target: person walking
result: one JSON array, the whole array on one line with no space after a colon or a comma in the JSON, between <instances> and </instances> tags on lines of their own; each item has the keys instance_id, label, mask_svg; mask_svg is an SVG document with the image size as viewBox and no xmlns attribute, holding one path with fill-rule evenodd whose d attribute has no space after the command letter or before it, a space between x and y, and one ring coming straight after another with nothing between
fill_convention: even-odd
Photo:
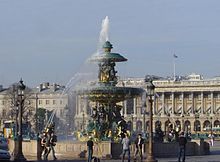
<instances>
[{"instance_id":1,"label":"person walking","mask_svg":"<svg viewBox=\"0 0 220 162\"><path fill-rule=\"evenodd\" d=\"M42 150L41 154L43 154L40 156L43 156L43 160L47 160L47 156L49 149L48 148L48 144L47 133L45 132L44 131L41 139L41 150L42 148L41 152Z\"/></svg>"},{"instance_id":2,"label":"person walking","mask_svg":"<svg viewBox=\"0 0 220 162\"><path fill-rule=\"evenodd\" d=\"M185 162L185 156L186 146L187 140L185 136L184 137L184 132L181 132L180 136L179 137L179 151L178 162L181 162L180 160L181 160L182 157L182 162L183 162Z\"/></svg>"},{"instance_id":3,"label":"person walking","mask_svg":"<svg viewBox=\"0 0 220 162\"><path fill-rule=\"evenodd\" d=\"M48 156L52 150L53 161L54 160L56 160L57 159L55 155L55 151L54 147L56 146L57 138L57 136L53 133L55 132L51 132L50 138L49 141L49 149L47 153L47 156L46 156L48 159Z\"/></svg>"},{"instance_id":4,"label":"person walking","mask_svg":"<svg viewBox=\"0 0 220 162\"><path fill-rule=\"evenodd\" d=\"M211 135L210 133L208 137L210 138L210 142L209 142L212 147L214 144L214 136L212 132L211 131Z\"/></svg>"},{"instance_id":5,"label":"person walking","mask_svg":"<svg viewBox=\"0 0 220 162\"><path fill-rule=\"evenodd\" d=\"M125 136L122 140L122 145L123 149L122 154L122 162L124 162L125 154L128 153L128 162L130 162L130 143L131 145L130 140L127 133L125 133Z\"/></svg>"},{"instance_id":6,"label":"person walking","mask_svg":"<svg viewBox=\"0 0 220 162\"><path fill-rule=\"evenodd\" d=\"M142 146L144 143L144 139L143 139L141 134L139 134L135 141L136 151L135 152L134 159L136 159L138 153L142 161L143 157L142 156Z\"/></svg>"},{"instance_id":7,"label":"person walking","mask_svg":"<svg viewBox=\"0 0 220 162\"><path fill-rule=\"evenodd\" d=\"M94 144L92 140L92 137L90 136L88 141L87 141L88 155L88 162L91 162L92 161L93 153L93 148Z\"/></svg>"}]
</instances>

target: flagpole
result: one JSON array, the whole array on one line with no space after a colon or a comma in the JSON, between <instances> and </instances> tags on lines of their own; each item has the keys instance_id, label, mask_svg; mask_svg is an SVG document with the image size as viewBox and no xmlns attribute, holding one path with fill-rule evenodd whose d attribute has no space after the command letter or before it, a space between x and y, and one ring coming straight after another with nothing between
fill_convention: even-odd
<instances>
[{"instance_id":1,"label":"flagpole","mask_svg":"<svg viewBox=\"0 0 220 162\"><path fill-rule=\"evenodd\" d=\"M175 75L176 71L175 60L175 57L173 57L173 80L176 81L176 73Z\"/></svg>"},{"instance_id":2,"label":"flagpole","mask_svg":"<svg viewBox=\"0 0 220 162\"><path fill-rule=\"evenodd\" d=\"M175 59L179 57L175 54L173 54L173 80L176 81L176 68Z\"/></svg>"}]
</instances>

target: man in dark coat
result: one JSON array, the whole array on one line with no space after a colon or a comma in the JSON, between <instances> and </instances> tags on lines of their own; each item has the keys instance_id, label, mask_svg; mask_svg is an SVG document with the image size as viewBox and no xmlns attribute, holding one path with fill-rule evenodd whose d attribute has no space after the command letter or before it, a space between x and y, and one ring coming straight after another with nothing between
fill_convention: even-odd
<instances>
[{"instance_id":1,"label":"man in dark coat","mask_svg":"<svg viewBox=\"0 0 220 162\"><path fill-rule=\"evenodd\" d=\"M89 137L89 140L87 141L88 153L88 162L91 162L92 161L93 151L93 144L94 146L92 139L92 137Z\"/></svg>"},{"instance_id":2,"label":"man in dark coat","mask_svg":"<svg viewBox=\"0 0 220 162\"><path fill-rule=\"evenodd\" d=\"M185 161L185 153L187 140L185 136L184 137L184 132L182 132L179 137L179 151L178 162L180 162L182 161L179 160L181 160L181 156L182 158L182 160L183 161L181 162L186 162Z\"/></svg>"},{"instance_id":3,"label":"man in dark coat","mask_svg":"<svg viewBox=\"0 0 220 162\"><path fill-rule=\"evenodd\" d=\"M140 133L135 141L135 143L136 149L134 158L136 159L137 154L139 154L141 159L143 158L142 155L142 146L144 143L144 139L143 139L141 134Z\"/></svg>"}]
</instances>

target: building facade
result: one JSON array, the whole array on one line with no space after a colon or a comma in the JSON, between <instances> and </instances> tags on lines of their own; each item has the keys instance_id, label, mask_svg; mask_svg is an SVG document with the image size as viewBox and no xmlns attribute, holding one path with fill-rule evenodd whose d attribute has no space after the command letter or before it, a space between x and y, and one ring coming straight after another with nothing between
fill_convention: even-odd
<instances>
[{"instance_id":1,"label":"building facade","mask_svg":"<svg viewBox=\"0 0 220 162\"><path fill-rule=\"evenodd\" d=\"M207 79L203 79L201 75L197 75L193 74L186 78L177 80L163 79L156 80L152 83L155 85L155 93L153 105L153 123L154 131L157 126L160 126L163 131L167 133L170 129L174 129L177 131L183 131L191 133L208 133L212 130L216 132L220 131L220 78ZM121 105L123 106L123 110L121 112L125 118L128 123L129 129L133 130L137 132L144 132L148 131L149 125L149 106L148 97L145 92L144 94L136 98L124 101ZM81 96L77 96L76 103L75 126L79 129L86 126L87 122L91 119L90 116L91 111L90 108L90 104L85 97ZM129 79L120 80L118 84L120 86L137 87L142 88L146 90L146 84L143 78L127 78Z\"/></svg>"},{"instance_id":2,"label":"building facade","mask_svg":"<svg viewBox=\"0 0 220 162\"><path fill-rule=\"evenodd\" d=\"M44 122L46 123L49 119L49 113L55 112L56 116L56 117L63 121L65 123L67 113L69 112L69 99L68 94L63 92L65 88L66 87L55 84L51 84L51 85L47 82L39 85L38 87L34 88L28 88L28 89L25 93L25 99L24 108L25 110L23 114L23 119L27 122L31 123L33 129L37 131L38 131L37 126L38 128L37 121L36 113L41 107L41 109L45 109L46 112ZM15 121L16 119L16 115L18 112L18 107L16 104L16 91L13 90L13 84L12 87L5 88L1 87L0 92L0 111L1 131L3 130L4 122L5 121L11 120Z\"/></svg>"}]
</instances>

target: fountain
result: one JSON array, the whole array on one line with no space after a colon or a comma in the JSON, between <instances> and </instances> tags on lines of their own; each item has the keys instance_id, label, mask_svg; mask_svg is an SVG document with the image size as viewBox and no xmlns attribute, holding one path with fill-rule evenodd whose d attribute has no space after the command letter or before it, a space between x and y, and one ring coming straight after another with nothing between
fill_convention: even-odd
<instances>
[{"instance_id":1,"label":"fountain","mask_svg":"<svg viewBox=\"0 0 220 162\"><path fill-rule=\"evenodd\" d=\"M111 50L113 48L112 44L108 41L106 41L103 46L103 53L98 55L94 55L90 60L92 62L97 63L99 68L98 71L98 81L91 81L86 85L80 86L76 88L78 94L88 99L92 103L91 114L92 121L88 124L87 129L85 135L91 135L95 138L101 140L109 140L117 142L124 133L128 133L127 128L127 124L124 118L121 114L122 107L119 103L125 100L139 96L143 93L143 90L139 88L126 87L122 86L123 87L117 86L118 80L117 72L115 68L117 62L123 62L128 60L118 53L112 53Z\"/></svg>"}]
</instances>

